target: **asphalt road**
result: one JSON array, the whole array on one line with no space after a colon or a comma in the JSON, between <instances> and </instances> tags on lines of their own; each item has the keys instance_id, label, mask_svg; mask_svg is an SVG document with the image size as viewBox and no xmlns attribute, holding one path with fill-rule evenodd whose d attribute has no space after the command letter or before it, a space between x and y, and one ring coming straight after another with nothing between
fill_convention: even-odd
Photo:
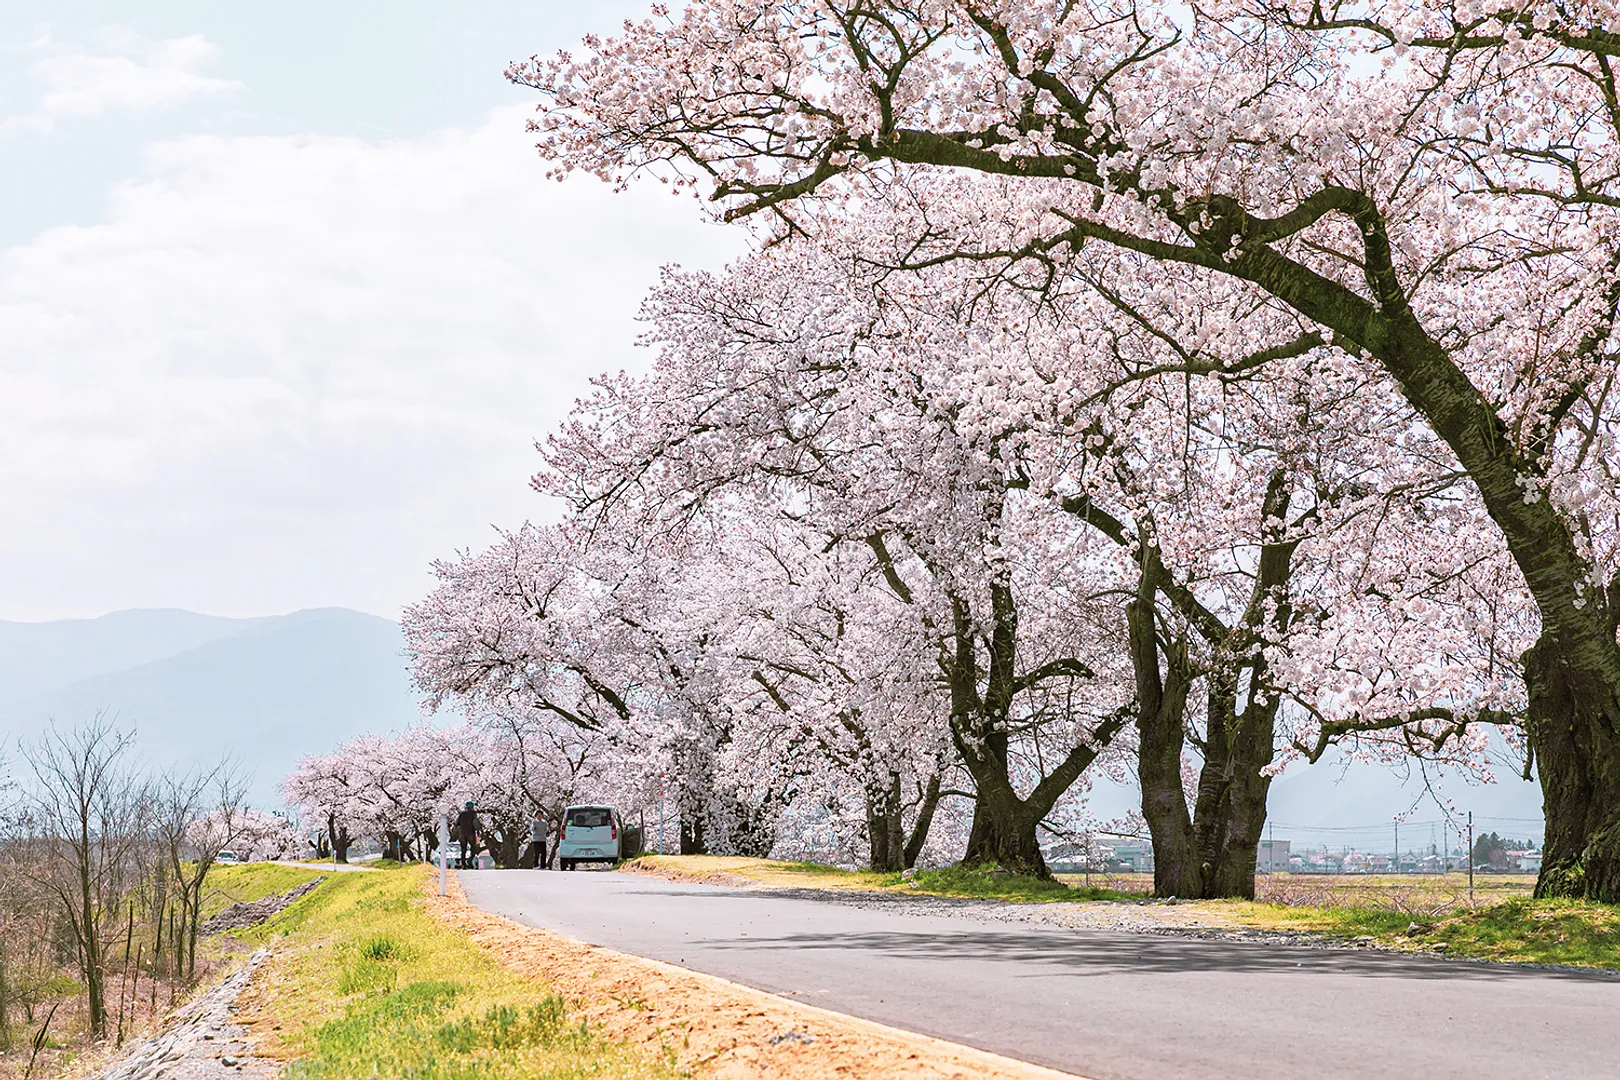
<instances>
[{"instance_id":1,"label":"asphalt road","mask_svg":"<svg viewBox=\"0 0 1620 1080\"><path fill-rule=\"evenodd\" d=\"M772 893L599 872L478 871L459 875L469 899L492 912L614 949L667 961L827 1008L1102 1080L1201 1080L1205 1078L1515 1078L1620 1078L1620 978L1603 974L1532 970L1361 950L1322 949L1092 931L854 906Z\"/></svg>"}]
</instances>

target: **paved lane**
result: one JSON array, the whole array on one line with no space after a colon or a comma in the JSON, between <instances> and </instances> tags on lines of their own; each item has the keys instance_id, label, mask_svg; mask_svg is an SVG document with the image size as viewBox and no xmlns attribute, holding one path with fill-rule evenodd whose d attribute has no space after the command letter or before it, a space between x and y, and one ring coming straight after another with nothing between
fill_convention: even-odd
<instances>
[{"instance_id":1,"label":"paved lane","mask_svg":"<svg viewBox=\"0 0 1620 1080\"><path fill-rule=\"evenodd\" d=\"M481 871L459 875L469 898L487 910L597 944L681 965L846 1013L1103 1080L1270 1080L1294 1077L1620 1080L1620 977L1535 971L1364 951L1310 949L1090 931L860 907L778 894L599 872Z\"/></svg>"}]
</instances>

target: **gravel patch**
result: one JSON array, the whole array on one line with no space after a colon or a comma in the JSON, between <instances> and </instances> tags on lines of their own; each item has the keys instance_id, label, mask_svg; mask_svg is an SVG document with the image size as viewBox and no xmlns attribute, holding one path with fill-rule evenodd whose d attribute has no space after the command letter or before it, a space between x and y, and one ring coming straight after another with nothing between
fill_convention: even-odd
<instances>
[{"instance_id":1,"label":"gravel patch","mask_svg":"<svg viewBox=\"0 0 1620 1080\"><path fill-rule=\"evenodd\" d=\"M906 913L1055 926L1063 928L1326 948L1355 948L1372 946L1372 939L1345 940L1315 932L1238 928L1203 922L1193 911L1168 902L1129 902L1105 901L1024 903L1013 901L888 893L868 893L851 890L758 886L780 895L870 909L900 910Z\"/></svg>"},{"instance_id":2,"label":"gravel patch","mask_svg":"<svg viewBox=\"0 0 1620 1080\"><path fill-rule=\"evenodd\" d=\"M680 880L695 880L770 893L789 898L911 914L1045 925L1061 928L1276 945L1318 949L1353 949L1384 948L1376 939L1367 936L1351 939L1309 931L1267 930L1226 926L1203 921L1194 903L1174 900L1049 902L1026 902L845 889L763 884L732 873L712 873L696 877L657 869L636 868L627 871Z\"/></svg>"},{"instance_id":3,"label":"gravel patch","mask_svg":"<svg viewBox=\"0 0 1620 1080\"><path fill-rule=\"evenodd\" d=\"M161 1033L134 1045L125 1056L92 1080L267 1080L280 1074L281 1063L250 1056L246 1040L246 1028L232 1021L236 998L258 968L270 955L267 949L255 952L241 969L172 1015Z\"/></svg>"}]
</instances>

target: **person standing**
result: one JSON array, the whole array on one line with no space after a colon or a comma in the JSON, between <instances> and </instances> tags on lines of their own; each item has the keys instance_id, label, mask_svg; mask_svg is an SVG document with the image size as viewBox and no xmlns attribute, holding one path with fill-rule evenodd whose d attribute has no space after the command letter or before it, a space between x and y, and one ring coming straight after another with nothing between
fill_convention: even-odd
<instances>
[{"instance_id":1,"label":"person standing","mask_svg":"<svg viewBox=\"0 0 1620 1080\"><path fill-rule=\"evenodd\" d=\"M535 860L531 865L538 869L546 869L548 864L547 853L547 824L541 812L537 812L531 818L530 833L531 857Z\"/></svg>"},{"instance_id":2,"label":"person standing","mask_svg":"<svg viewBox=\"0 0 1620 1080\"><path fill-rule=\"evenodd\" d=\"M471 858L476 855L478 843L479 824L473 801L468 799L457 818L456 829L460 855L457 868L468 869L472 868Z\"/></svg>"}]
</instances>

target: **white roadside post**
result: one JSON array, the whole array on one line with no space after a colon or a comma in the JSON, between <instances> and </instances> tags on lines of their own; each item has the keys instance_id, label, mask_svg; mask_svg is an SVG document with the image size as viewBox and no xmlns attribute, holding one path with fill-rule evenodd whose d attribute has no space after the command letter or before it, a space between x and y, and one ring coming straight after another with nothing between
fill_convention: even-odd
<instances>
[{"instance_id":1,"label":"white roadside post","mask_svg":"<svg viewBox=\"0 0 1620 1080\"><path fill-rule=\"evenodd\" d=\"M437 826L438 849L438 859L440 868L439 883L439 895L444 897L447 893L447 874L448 852L450 837L448 821L446 815L441 815Z\"/></svg>"},{"instance_id":2,"label":"white roadside post","mask_svg":"<svg viewBox=\"0 0 1620 1080\"><path fill-rule=\"evenodd\" d=\"M659 775L659 826L660 830L658 854L665 855L665 817L664 813L665 781L662 771Z\"/></svg>"}]
</instances>

